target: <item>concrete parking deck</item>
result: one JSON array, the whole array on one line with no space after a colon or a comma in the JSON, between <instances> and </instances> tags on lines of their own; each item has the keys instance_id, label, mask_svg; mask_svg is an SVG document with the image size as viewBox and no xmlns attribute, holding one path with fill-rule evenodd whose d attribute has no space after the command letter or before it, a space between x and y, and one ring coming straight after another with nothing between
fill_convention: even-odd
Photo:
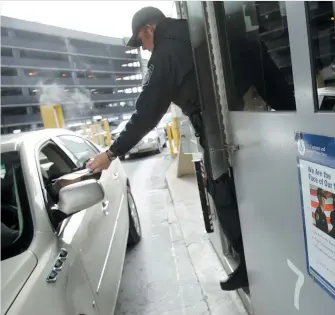
<instances>
[{"instance_id":1,"label":"concrete parking deck","mask_svg":"<svg viewBox=\"0 0 335 315\"><path fill-rule=\"evenodd\" d=\"M141 243L128 251L115 315L234 315L243 315L247 314L236 292L224 292L220 290L219 281L225 274L205 231L202 216L200 202L195 177L176 178L177 160L172 161L166 152L162 154L141 159L131 160L124 163L126 170L129 174L142 223L143 238Z\"/></svg>"}]
</instances>

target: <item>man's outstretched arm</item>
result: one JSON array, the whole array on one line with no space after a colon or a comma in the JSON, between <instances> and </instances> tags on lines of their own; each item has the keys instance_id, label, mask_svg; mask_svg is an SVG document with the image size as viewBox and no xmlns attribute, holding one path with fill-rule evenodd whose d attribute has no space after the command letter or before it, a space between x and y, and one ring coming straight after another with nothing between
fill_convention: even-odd
<instances>
[{"instance_id":1,"label":"man's outstretched arm","mask_svg":"<svg viewBox=\"0 0 335 315\"><path fill-rule=\"evenodd\" d=\"M97 155L92 162L86 165L97 173L107 168L114 157L126 154L134 146L149 132L156 126L166 112L171 102L175 87L175 76L177 64L177 59L163 51L162 53L155 52L148 63L148 72L143 81L142 91L139 96L136 102L136 109L126 126L117 139L106 153L102 153Z\"/></svg>"},{"instance_id":2,"label":"man's outstretched arm","mask_svg":"<svg viewBox=\"0 0 335 315\"><path fill-rule=\"evenodd\" d=\"M115 156L124 155L132 148L149 132L157 125L169 107L174 87L174 65L171 63L172 59L167 56L159 56L158 54L148 62L148 72L144 78L142 90L136 102L136 110L132 115L129 121L120 135L110 148L110 150Z\"/></svg>"}]
</instances>

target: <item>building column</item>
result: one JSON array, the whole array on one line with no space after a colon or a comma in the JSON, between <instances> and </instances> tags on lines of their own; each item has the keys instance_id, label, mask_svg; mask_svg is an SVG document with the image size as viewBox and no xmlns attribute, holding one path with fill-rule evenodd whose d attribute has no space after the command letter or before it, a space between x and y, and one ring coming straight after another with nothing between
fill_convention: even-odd
<instances>
[{"instance_id":1,"label":"building column","mask_svg":"<svg viewBox=\"0 0 335 315\"><path fill-rule=\"evenodd\" d=\"M28 106L27 108L26 106L26 111L27 115L32 115L34 114L33 109L33 107L32 106ZM37 130L37 124L34 124L34 123L30 125L31 130Z\"/></svg>"},{"instance_id":2,"label":"building column","mask_svg":"<svg viewBox=\"0 0 335 315\"><path fill-rule=\"evenodd\" d=\"M13 53L13 57L16 59L20 59L20 54L19 49L15 48L12 48ZM24 72L22 68L16 68L17 72L19 77L23 78L23 82L25 76ZM22 92L25 96L29 95L29 89L26 87L24 86L20 88L22 88ZM11 38L17 37L12 29L9 29L8 32L8 36Z\"/></svg>"},{"instance_id":3,"label":"building column","mask_svg":"<svg viewBox=\"0 0 335 315\"><path fill-rule=\"evenodd\" d=\"M16 68L17 72L19 77L22 78L23 82L25 82L25 74L22 68ZM20 59L20 53L19 49L16 48L12 48L13 53L13 57L16 59ZM21 86L22 94L25 96L30 96L29 88L26 86ZM27 106L26 109L26 114L29 115L33 115L33 107L31 106ZM8 35L10 38L14 38L16 37L15 32L11 29L8 30ZM30 126L32 130L36 130L37 129L37 125L35 124L30 125Z\"/></svg>"},{"instance_id":4,"label":"building column","mask_svg":"<svg viewBox=\"0 0 335 315\"><path fill-rule=\"evenodd\" d=\"M77 69L76 62L73 56L71 55L72 51L70 42L69 38L64 38L65 42L65 44L68 54L68 59L70 64L71 70L72 68L71 75L71 76L73 80L76 85L79 85L78 77L77 76L77 72L73 70L76 69Z\"/></svg>"},{"instance_id":5,"label":"building column","mask_svg":"<svg viewBox=\"0 0 335 315\"><path fill-rule=\"evenodd\" d=\"M114 67L114 61L112 59L108 59L108 64L111 68L112 70L116 69ZM114 82L112 82L112 85L117 85L117 82L115 74L110 74L111 78ZM108 50L108 56L110 57L114 57L112 56L111 47L108 45L106 48L107 52Z\"/></svg>"}]
</instances>

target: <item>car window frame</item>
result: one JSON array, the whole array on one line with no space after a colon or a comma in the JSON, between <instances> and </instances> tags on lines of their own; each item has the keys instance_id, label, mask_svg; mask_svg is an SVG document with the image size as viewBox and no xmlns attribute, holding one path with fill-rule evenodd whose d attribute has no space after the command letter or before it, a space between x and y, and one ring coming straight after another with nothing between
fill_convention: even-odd
<instances>
[{"instance_id":1,"label":"car window frame","mask_svg":"<svg viewBox=\"0 0 335 315\"><path fill-rule=\"evenodd\" d=\"M1 262L7 260L17 256L27 251L31 246L36 229L35 228L33 208L30 202L28 193L27 184L26 178L24 174L24 170L22 164L21 151L20 150L16 151L11 152L17 155L20 164L17 170L16 178L17 186L17 191L19 199L21 211L21 215L23 220L23 227L21 232L19 236L15 241L16 246L10 250L11 249L7 249L7 256L2 251ZM8 152L2 152L2 154L6 154ZM18 177L20 177L20 181L18 181ZM22 211L22 209L26 209L26 211ZM17 245L18 241L21 244ZM22 245L26 243L26 245ZM23 187L20 186L23 185Z\"/></svg>"},{"instance_id":2,"label":"car window frame","mask_svg":"<svg viewBox=\"0 0 335 315\"><path fill-rule=\"evenodd\" d=\"M49 144L55 145L56 149L56 150L60 151L61 155L63 153L66 158L73 166L73 168L77 168L75 163L67 153L53 140L53 137L49 137L46 139L44 139L40 142L39 142L35 148L34 157L35 155L35 162L38 174L40 187L42 192L43 198L44 203L50 225L53 231L56 232L59 230L59 226L55 226L55 221L54 223L50 214L50 205L48 201L48 194L45 188L43 177L39 161L39 155L42 149ZM68 219L63 220L68 222Z\"/></svg>"},{"instance_id":3,"label":"car window frame","mask_svg":"<svg viewBox=\"0 0 335 315\"><path fill-rule=\"evenodd\" d=\"M76 163L79 161L77 157L64 145L61 139L59 139L59 137L66 136L71 136L82 139L87 145L93 149L96 153L97 154L101 152L98 147L97 147L87 139L85 139L85 138L75 134L60 134L52 138L52 139L63 151L67 153L67 155L71 157L71 159L76 165L76 167L80 167L83 166Z\"/></svg>"}]
</instances>

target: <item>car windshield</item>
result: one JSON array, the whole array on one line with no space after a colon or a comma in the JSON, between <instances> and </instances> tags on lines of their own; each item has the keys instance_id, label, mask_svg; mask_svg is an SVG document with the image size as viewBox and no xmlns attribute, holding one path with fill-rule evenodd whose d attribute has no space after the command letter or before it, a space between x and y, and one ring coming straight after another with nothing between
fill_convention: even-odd
<instances>
[{"instance_id":1,"label":"car windshield","mask_svg":"<svg viewBox=\"0 0 335 315\"><path fill-rule=\"evenodd\" d=\"M172 120L172 114L170 113L168 113L164 115L158 124L158 126L164 126Z\"/></svg>"},{"instance_id":2,"label":"car windshield","mask_svg":"<svg viewBox=\"0 0 335 315\"><path fill-rule=\"evenodd\" d=\"M128 122L128 120L126 121L122 121L118 126L113 132L114 133L120 133L125 127Z\"/></svg>"},{"instance_id":3,"label":"car windshield","mask_svg":"<svg viewBox=\"0 0 335 315\"><path fill-rule=\"evenodd\" d=\"M17 255L24 251L29 245L33 234L32 229L32 224L28 200L19 156L18 152L7 152L5 153L1 153L1 260Z\"/></svg>"}]
</instances>

